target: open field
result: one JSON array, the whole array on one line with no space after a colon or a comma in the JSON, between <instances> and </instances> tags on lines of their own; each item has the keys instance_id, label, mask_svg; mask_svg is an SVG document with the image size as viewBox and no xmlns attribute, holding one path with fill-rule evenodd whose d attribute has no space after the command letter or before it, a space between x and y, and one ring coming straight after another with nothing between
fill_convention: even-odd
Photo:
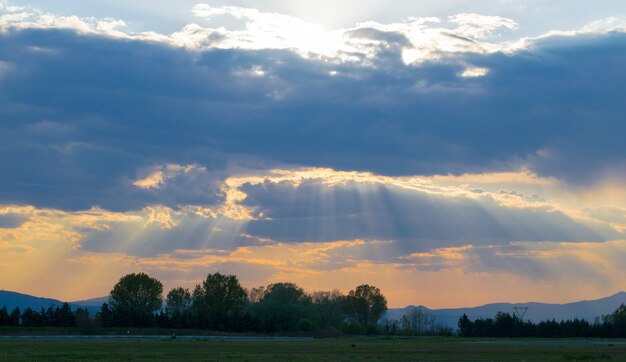
<instances>
[{"instance_id":1,"label":"open field","mask_svg":"<svg viewBox=\"0 0 626 362\"><path fill-rule=\"evenodd\" d=\"M181 340L0 340L0 360L191 360L304 361L337 360L341 361L364 360L391 361L601 361L606 360L619 361L626 360L626 344L622 341L592 341L552 340L545 342L534 340L494 340L485 340L454 338L329 338L310 340Z\"/></svg>"}]
</instances>

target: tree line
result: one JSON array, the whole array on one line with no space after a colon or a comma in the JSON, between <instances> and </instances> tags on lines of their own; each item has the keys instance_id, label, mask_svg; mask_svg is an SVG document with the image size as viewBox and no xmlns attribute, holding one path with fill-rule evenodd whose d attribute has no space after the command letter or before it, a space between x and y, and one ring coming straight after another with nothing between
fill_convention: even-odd
<instances>
[{"instance_id":1,"label":"tree line","mask_svg":"<svg viewBox=\"0 0 626 362\"><path fill-rule=\"evenodd\" d=\"M132 273L122 277L110 292L109 299L94 316L90 316L87 310L81 309L73 310L66 302L62 306L38 312L28 308L22 312L17 308L10 313L4 308L0 310L0 325L63 327L154 327L176 329L203 329L216 331L265 333L288 332L312 332L317 331L331 334L346 333L353 334L378 333L378 321L387 309L387 300L378 287L366 284L360 285L345 295L338 290L309 292L293 283L275 283L249 290L242 287L236 276L217 273L211 274L191 290L181 287L173 288L164 296L162 282L144 273Z\"/></svg>"},{"instance_id":2,"label":"tree line","mask_svg":"<svg viewBox=\"0 0 626 362\"><path fill-rule=\"evenodd\" d=\"M77 327L86 328L100 325L100 314L92 317L87 309L79 308L73 311L68 303L63 303L61 306L44 308L42 307L40 311L36 311L29 307L22 311L17 306L10 313L5 306L0 309L0 326L48 327Z\"/></svg>"},{"instance_id":3,"label":"tree line","mask_svg":"<svg viewBox=\"0 0 626 362\"><path fill-rule=\"evenodd\" d=\"M87 309L78 308L74 311L68 303L38 311L28 308L23 311L17 308L9 312L6 307L0 308L0 326L101 328L120 327L183 329L200 329L216 331L242 333L285 333L298 332L330 334L432 335L452 335L455 331L439 323L435 317L418 308L413 308L398 320L381 318L387 309L387 300L378 287L366 284L360 285L346 294L337 290L308 292L293 283L275 283L248 290L241 286L236 276L218 273L210 274L191 290L181 287L173 288L164 296L162 282L144 273L134 273L123 276L111 290L108 302L103 304L98 312L91 315ZM470 337L626 337L626 306L622 305L615 312L597 319L594 323L579 319L558 322L554 320L534 323L504 312L497 313L494 318L480 318L472 321L465 314L458 320L458 336Z\"/></svg>"},{"instance_id":4,"label":"tree line","mask_svg":"<svg viewBox=\"0 0 626 362\"><path fill-rule=\"evenodd\" d=\"M510 338L525 337L556 338L589 338L593 337L608 338L626 338L626 305L621 305L617 310L610 314L598 318L592 323L583 319L564 320L564 321L549 320L536 323L522 320L518 316L503 312L498 312L494 318L480 318L472 321L465 314L458 320L458 335L466 337L506 337Z\"/></svg>"}]
</instances>

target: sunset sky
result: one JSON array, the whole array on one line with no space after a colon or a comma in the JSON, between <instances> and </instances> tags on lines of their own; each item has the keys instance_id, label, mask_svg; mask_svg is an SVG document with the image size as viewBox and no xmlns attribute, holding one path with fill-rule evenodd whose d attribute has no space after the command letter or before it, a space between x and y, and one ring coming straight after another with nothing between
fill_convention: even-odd
<instances>
[{"instance_id":1,"label":"sunset sky","mask_svg":"<svg viewBox=\"0 0 626 362\"><path fill-rule=\"evenodd\" d=\"M0 0L0 289L66 300L105 296L123 274L143 271L163 281L166 291L177 286L192 287L212 272L236 274L246 288L289 280L311 291L337 288L345 292L364 282L380 287L392 307L421 304L433 308L470 306L494 302L565 302L602 297L626 289L626 1L492 0L485 1L345 0L168 1L162 0Z\"/></svg>"}]
</instances>

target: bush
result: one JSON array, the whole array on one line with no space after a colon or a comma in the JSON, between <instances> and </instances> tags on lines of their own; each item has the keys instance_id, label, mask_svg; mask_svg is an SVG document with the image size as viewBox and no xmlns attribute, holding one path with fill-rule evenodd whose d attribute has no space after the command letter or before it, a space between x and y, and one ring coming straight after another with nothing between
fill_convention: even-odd
<instances>
[{"instance_id":1,"label":"bush","mask_svg":"<svg viewBox=\"0 0 626 362\"><path fill-rule=\"evenodd\" d=\"M307 332L309 332L313 330L313 323L311 320L307 319L300 319L297 325L297 329L300 331Z\"/></svg>"},{"instance_id":2,"label":"bush","mask_svg":"<svg viewBox=\"0 0 626 362\"><path fill-rule=\"evenodd\" d=\"M366 334L371 335L375 335L379 334L378 326L376 325L368 325L366 328Z\"/></svg>"},{"instance_id":3,"label":"bush","mask_svg":"<svg viewBox=\"0 0 626 362\"><path fill-rule=\"evenodd\" d=\"M355 321L351 321L351 322L344 324L343 328L342 329L344 334L353 335L365 334L364 333L365 331L361 325Z\"/></svg>"}]
</instances>

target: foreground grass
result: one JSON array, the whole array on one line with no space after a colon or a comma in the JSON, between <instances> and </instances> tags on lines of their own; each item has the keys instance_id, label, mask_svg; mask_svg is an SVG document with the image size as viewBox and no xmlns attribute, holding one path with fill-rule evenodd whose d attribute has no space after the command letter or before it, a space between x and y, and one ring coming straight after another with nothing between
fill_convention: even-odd
<instances>
[{"instance_id":1,"label":"foreground grass","mask_svg":"<svg viewBox=\"0 0 626 362\"><path fill-rule=\"evenodd\" d=\"M0 340L0 360L205 360L226 361L230 360L245 361L341 361L364 360L393 361L599 361L606 360L619 361L626 360L626 345L558 344L515 344L511 345L466 343L478 341L458 338L367 338L335 338L317 339L310 341L219 341L169 340L55 340L47 341L19 340Z\"/></svg>"},{"instance_id":2,"label":"foreground grass","mask_svg":"<svg viewBox=\"0 0 626 362\"><path fill-rule=\"evenodd\" d=\"M103 328L89 328L67 327L22 327L2 326L0 329L0 336L32 336L78 335L124 335L128 333L134 335L161 335L168 336L173 334L182 335L202 336L221 335L238 335L235 333L229 333L220 331L183 329L147 328L123 328L119 327Z\"/></svg>"}]
</instances>

